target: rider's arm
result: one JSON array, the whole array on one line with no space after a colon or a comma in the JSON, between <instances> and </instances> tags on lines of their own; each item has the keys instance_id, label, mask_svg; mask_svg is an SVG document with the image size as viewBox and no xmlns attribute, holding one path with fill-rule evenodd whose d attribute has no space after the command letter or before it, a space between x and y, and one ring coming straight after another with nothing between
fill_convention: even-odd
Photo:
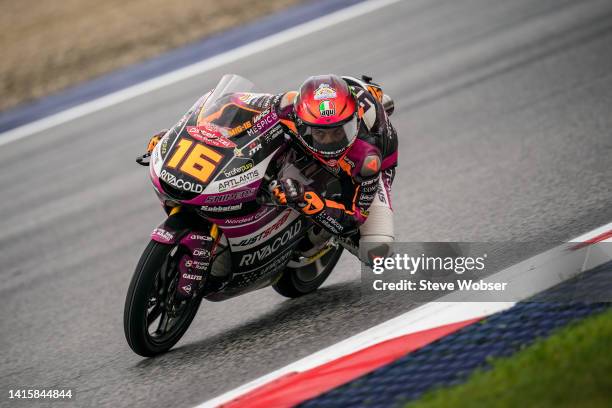
<instances>
[{"instance_id":1,"label":"rider's arm","mask_svg":"<svg viewBox=\"0 0 612 408\"><path fill-rule=\"evenodd\" d=\"M397 133L388 116L383 107L382 103L368 92L361 90L358 93L362 111L361 116L365 131L361 138L378 149L380 155L383 160L382 169L393 167L396 163L398 143Z\"/></svg>"},{"instance_id":2,"label":"rider's arm","mask_svg":"<svg viewBox=\"0 0 612 408\"><path fill-rule=\"evenodd\" d=\"M373 200L378 184L378 173L372 177L364 180L355 186L355 190L351 204L348 208L343 203L328 199L322 199L313 191L304 193L305 202L313 201L318 202L318 205L306 205L301 211L310 216L313 221L334 235L351 235L357 231L360 226L364 223L368 215L368 210ZM313 195L312 198L307 197L307 194Z\"/></svg>"},{"instance_id":3,"label":"rider's arm","mask_svg":"<svg viewBox=\"0 0 612 408\"><path fill-rule=\"evenodd\" d=\"M350 199L350 205L345 205L349 200L344 199L345 203L323 198L314 191L304 191L304 200L306 204L302 204L302 212L309 216L318 224L333 234L338 235L350 235L356 232L361 225L365 222L368 216L368 210L374 199L377 191L382 162L378 148L361 140L357 140L352 148L345 157L340 160L339 165L348 176L343 183L351 183L352 188L347 188L346 197Z\"/></svg>"},{"instance_id":4,"label":"rider's arm","mask_svg":"<svg viewBox=\"0 0 612 408\"><path fill-rule=\"evenodd\" d=\"M352 235L366 219L368 214L367 210L374 199L374 192L377 187L378 173L372 178L354 185L351 204L347 207L342 203L333 200L327 199L309 186L305 186L293 179L282 179L271 182L269 188L275 202L281 205L290 205L310 218L316 223L334 235Z\"/></svg>"},{"instance_id":5,"label":"rider's arm","mask_svg":"<svg viewBox=\"0 0 612 408\"><path fill-rule=\"evenodd\" d=\"M367 220L369 208L373 201L379 185L379 177L382 169L395 167L397 160L397 134L381 104L370 93L363 92L358 95L366 108L361 114L363 126L360 136L345 158L341 159L339 163L344 172L351 177L355 187L350 207L348 208L343 204L329 199L317 200L325 205L319 205L320 209L311 215L312 219L331 233L337 235L352 235Z\"/></svg>"}]
</instances>

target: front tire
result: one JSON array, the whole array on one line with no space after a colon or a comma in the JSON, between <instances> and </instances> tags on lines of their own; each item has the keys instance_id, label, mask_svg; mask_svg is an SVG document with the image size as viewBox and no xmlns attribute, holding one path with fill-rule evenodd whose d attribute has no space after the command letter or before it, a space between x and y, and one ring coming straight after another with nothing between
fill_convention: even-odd
<instances>
[{"instance_id":1,"label":"front tire","mask_svg":"<svg viewBox=\"0 0 612 408\"><path fill-rule=\"evenodd\" d=\"M311 264L296 268L286 267L281 277L273 286L274 290L283 296L290 298L296 298L307 294L313 292L320 287L330 274L337 263L343 251L343 247L337 246Z\"/></svg>"},{"instance_id":2,"label":"front tire","mask_svg":"<svg viewBox=\"0 0 612 408\"><path fill-rule=\"evenodd\" d=\"M124 330L127 342L134 352L145 357L150 357L165 352L175 345L187 330L198 310L201 298L196 295L187 300L179 301L174 297L179 273L178 262L181 256L180 246L163 244L151 240L141 257L131 281L127 294L124 312Z\"/></svg>"}]
</instances>

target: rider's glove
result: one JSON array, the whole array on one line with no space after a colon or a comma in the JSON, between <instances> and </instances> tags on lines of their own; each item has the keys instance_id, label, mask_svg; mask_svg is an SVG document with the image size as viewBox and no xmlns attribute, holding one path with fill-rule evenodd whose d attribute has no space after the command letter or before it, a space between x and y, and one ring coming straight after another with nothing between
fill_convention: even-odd
<instances>
[{"instance_id":1,"label":"rider's glove","mask_svg":"<svg viewBox=\"0 0 612 408\"><path fill-rule=\"evenodd\" d=\"M162 137L166 134L168 130L164 129L153 136L151 138L149 141L147 148L147 153L151 153L155 147Z\"/></svg>"},{"instance_id":2,"label":"rider's glove","mask_svg":"<svg viewBox=\"0 0 612 408\"><path fill-rule=\"evenodd\" d=\"M299 181L288 178L287 179L275 180L270 183L269 189L272 194L273 200L278 204L282 205L297 204L303 199L304 189L302 185Z\"/></svg>"},{"instance_id":3,"label":"rider's glove","mask_svg":"<svg viewBox=\"0 0 612 408\"><path fill-rule=\"evenodd\" d=\"M316 193L308 188L303 186L299 181L290 178L272 181L269 188L276 203L282 205L289 205L307 215L315 215L324 209L325 205L323 199Z\"/></svg>"}]
</instances>

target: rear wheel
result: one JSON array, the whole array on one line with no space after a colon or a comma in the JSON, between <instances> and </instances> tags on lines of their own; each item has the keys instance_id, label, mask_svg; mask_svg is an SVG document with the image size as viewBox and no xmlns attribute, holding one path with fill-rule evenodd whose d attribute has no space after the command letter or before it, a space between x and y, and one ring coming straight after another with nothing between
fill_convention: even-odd
<instances>
[{"instance_id":1,"label":"rear wheel","mask_svg":"<svg viewBox=\"0 0 612 408\"><path fill-rule=\"evenodd\" d=\"M340 245L331 249L321 257L310 264L299 267L286 267L280 279L272 286L278 293L286 297L295 298L312 292L322 285L332 271L341 256L343 249Z\"/></svg>"},{"instance_id":2,"label":"rear wheel","mask_svg":"<svg viewBox=\"0 0 612 408\"><path fill-rule=\"evenodd\" d=\"M147 357L153 356L167 351L178 342L190 325L198 309L201 299L198 295L186 300L179 301L174 298L179 276L178 263L182 255L181 246L162 244L151 241L143 253L131 281L127 294L124 312L124 330L127 341L132 350L138 354Z\"/></svg>"}]
</instances>

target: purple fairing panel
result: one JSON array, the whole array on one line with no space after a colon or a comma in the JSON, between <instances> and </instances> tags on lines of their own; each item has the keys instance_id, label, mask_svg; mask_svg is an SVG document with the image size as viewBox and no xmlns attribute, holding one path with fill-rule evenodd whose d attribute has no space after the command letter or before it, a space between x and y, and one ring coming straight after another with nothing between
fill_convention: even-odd
<instances>
[{"instance_id":1,"label":"purple fairing panel","mask_svg":"<svg viewBox=\"0 0 612 408\"><path fill-rule=\"evenodd\" d=\"M182 256L179 265L179 278L177 290L177 296L180 298L186 298L192 295L201 285L204 273L209 267L211 262L215 241L207 232L193 231L189 230L173 231L165 226L165 222L154 230L151 235L151 239L162 244L172 245L179 242L181 246L185 248L187 253Z\"/></svg>"},{"instance_id":2,"label":"purple fairing panel","mask_svg":"<svg viewBox=\"0 0 612 408\"><path fill-rule=\"evenodd\" d=\"M199 283L203 278L201 274L193 274L190 268L192 261L189 255L186 254L181 257L179 264L179 280L177 286L176 294L180 299L184 299L189 297L199 285Z\"/></svg>"},{"instance_id":3,"label":"purple fairing panel","mask_svg":"<svg viewBox=\"0 0 612 408\"><path fill-rule=\"evenodd\" d=\"M187 248L192 254L194 259L210 256L210 249L214 240L207 234L209 233L201 232L190 231L181 238L180 244ZM208 248L208 253L199 250L203 248L201 247Z\"/></svg>"},{"instance_id":4,"label":"purple fairing panel","mask_svg":"<svg viewBox=\"0 0 612 408\"><path fill-rule=\"evenodd\" d=\"M375 155L379 157L381 156L380 150L376 147L360 139L356 139L355 141L349 149L345 157L355 163L352 176L354 177L358 175L363 165L364 159L369 156Z\"/></svg>"},{"instance_id":5,"label":"purple fairing panel","mask_svg":"<svg viewBox=\"0 0 612 408\"><path fill-rule=\"evenodd\" d=\"M284 208L274 207L263 207L252 215L242 216L231 219L219 220L220 224L219 225L227 238L236 238L245 236L253 233L279 216L284 210ZM232 222L236 222L236 224L228 224L228 221Z\"/></svg>"},{"instance_id":6,"label":"purple fairing panel","mask_svg":"<svg viewBox=\"0 0 612 408\"><path fill-rule=\"evenodd\" d=\"M214 245L214 239L206 233L190 231L180 239L180 245L187 249L187 253L182 257L179 266L180 273L177 290L178 296L184 298L190 296L196 289L200 287L204 277L204 272L210 267Z\"/></svg>"},{"instance_id":7,"label":"purple fairing panel","mask_svg":"<svg viewBox=\"0 0 612 408\"><path fill-rule=\"evenodd\" d=\"M257 193L263 179L258 179L246 185L222 193L214 194L202 194L189 201L183 201L184 204L201 206L202 205L232 205L241 203L255 199Z\"/></svg>"}]
</instances>

